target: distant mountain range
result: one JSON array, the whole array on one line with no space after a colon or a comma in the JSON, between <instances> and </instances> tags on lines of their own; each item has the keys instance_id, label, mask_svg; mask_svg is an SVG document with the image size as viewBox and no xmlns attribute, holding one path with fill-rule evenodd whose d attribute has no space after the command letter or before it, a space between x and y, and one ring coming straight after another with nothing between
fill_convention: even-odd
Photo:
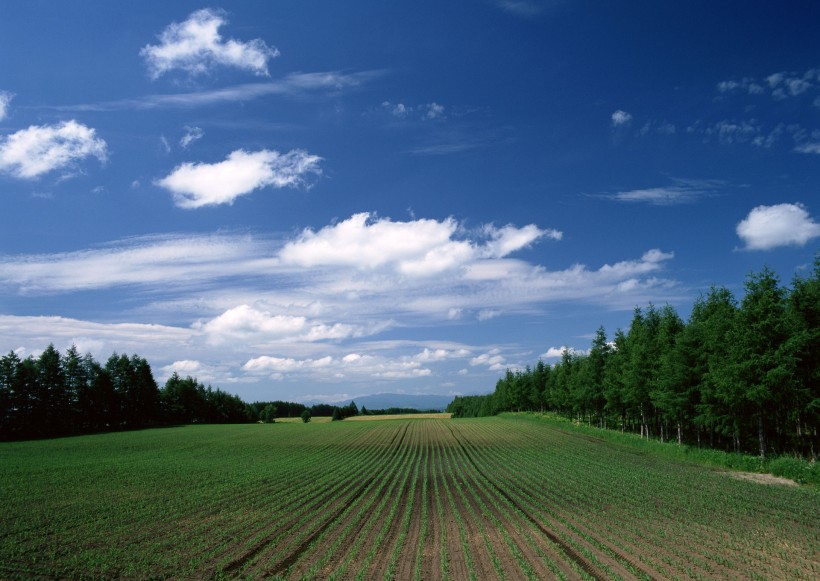
<instances>
[{"instance_id":1,"label":"distant mountain range","mask_svg":"<svg viewBox=\"0 0 820 581\"><path fill-rule=\"evenodd\" d=\"M359 397L341 402L334 402L334 405L344 406L349 404L354 400L359 410L363 407L375 410L379 409L398 408L411 408L421 410L438 410L443 411L455 396L431 395L416 395L383 393Z\"/></svg>"}]
</instances>

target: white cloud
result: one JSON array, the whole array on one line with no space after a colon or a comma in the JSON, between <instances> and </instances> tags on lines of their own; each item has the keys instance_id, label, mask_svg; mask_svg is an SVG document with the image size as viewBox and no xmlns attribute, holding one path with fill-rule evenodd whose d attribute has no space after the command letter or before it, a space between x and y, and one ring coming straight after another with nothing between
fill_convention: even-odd
<instances>
[{"instance_id":1,"label":"white cloud","mask_svg":"<svg viewBox=\"0 0 820 581\"><path fill-rule=\"evenodd\" d=\"M452 219L394 222L361 214L317 231L307 229L288 242L278 239L227 234L216 236L149 236L117 242L102 247L56 254L0 256L0 287L23 294L75 292L85 290L137 287L162 299L150 307L166 313L195 312L203 325L244 304L248 309L232 312L210 326L215 338L223 323L226 329L244 329L261 342L273 326L299 321L280 317L307 317L300 337L305 341L361 336L378 332L379 325L415 325L420 320L464 320L497 311L512 315L554 301L593 301L620 308L662 296L669 300L673 282L656 276L673 254L651 249L639 259L606 264L596 270L577 264L562 270L550 270L509 255L543 237L557 237L554 232L533 227L481 227L469 231Z\"/></svg>"},{"instance_id":2,"label":"white cloud","mask_svg":"<svg viewBox=\"0 0 820 581\"><path fill-rule=\"evenodd\" d=\"M530 246L541 237L545 237L555 240L561 240L563 236L562 232L554 229L542 230L532 224L519 228L509 225L500 228L490 225L485 227L484 231L490 239L485 246L484 254L489 257L496 258L502 258L514 252Z\"/></svg>"},{"instance_id":3,"label":"white cloud","mask_svg":"<svg viewBox=\"0 0 820 581\"><path fill-rule=\"evenodd\" d=\"M212 164L202 163L185 163L178 166L167 176L154 183L172 192L176 205L182 208L191 209L210 205L231 204L238 197L249 193L257 189L269 186L277 188L305 186L307 174L320 174L319 164L321 158L301 150L293 150L285 154L270 150L251 152L237 150L228 155L225 161Z\"/></svg>"},{"instance_id":4,"label":"white cloud","mask_svg":"<svg viewBox=\"0 0 820 581\"><path fill-rule=\"evenodd\" d=\"M717 86L718 91L722 93L743 92L753 95L762 95L767 93L776 100L798 97L808 91L815 88L820 77L820 69L810 69L802 73L784 71L773 73L762 79L746 77L739 80L731 80L719 82Z\"/></svg>"},{"instance_id":5,"label":"white cloud","mask_svg":"<svg viewBox=\"0 0 820 581\"><path fill-rule=\"evenodd\" d=\"M820 143L816 142L810 143L805 143L798 145L794 150L800 153L820 154Z\"/></svg>"},{"instance_id":6,"label":"white cloud","mask_svg":"<svg viewBox=\"0 0 820 581\"><path fill-rule=\"evenodd\" d=\"M629 124L632 120L632 115L625 111L621 110L617 110L611 114L611 118L612 126L615 127L623 126Z\"/></svg>"},{"instance_id":7,"label":"white cloud","mask_svg":"<svg viewBox=\"0 0 820 581\"><path fill-rule=\"evenodd\" d=\"M224 345L230 343L265 345L283 341L304 341L308 342L357 338L382 332L389 326L391 322L383 322L369 325L349 324L339 322L329 323L309 319L300 315L276 314L266 310L260 310L244 304L229 309L218 316L205 322L197 322L193 327L203 332L209 343L215 345Z\"/></svg>"},{"instance_id":8,"label":"white cloud","mask_svg":"<svg viewBox=\"0 0 820 581\"><path fill-rule=\"evenodd\" d=\"M490 371L503 371L509 367L505 359L501 354L500 349L494 348L487 352L472 358L470 361L470 366L487 366Z\"/></svg>"},{"instance_id":9,"label":"white cloud","mask_svg":"<svg viewBox=\"0 0 820 581\"><path fill-rule=\"evenodd\" d=\"M247 236L148 236L124 241L101 248L45 255L0 256L0 282L9 287L16 287L25 293L38 292L53 293L106 288L127 285L153 286L171 288L178 284L193 286L225 277L247 275L265 267L264 248Z\"/></svg>"},{"instance_id":10,"label":"white cloud","mask_svg":"<svg viewBox=\"0 0 820 581\"><path fill-rule=\"evenodd\" d=\"M279 53L277 49L269 47L260 39L243 42L231 39L224 42L218 30L227 23L224 12L220 10L202 9L191 14L187 20L181 23L172 23L159 35L160 45L146 45L139 53L145 59L151 78L156 79L173 69L180 69L191 75L198 75L206 73L216 66L225 66L248 70L257 75L268 75L267 60L277 57Z\"/></svg>"},{"instance_id":11,"label":"white cloud","mask_svg":"<svg viewBox=\"0 0 820 581\"><path fill-rule=\"evenodd\" d=\"M4 120L8 115L9 107L14 94L6 91L0 91L0 121Z\"/></svg>"},{"instance_id":12,"label":"white cloud","mask_svg":"<svg viewBox=\"0 0 820 581\"><path fill-rule=\"evenodd\" d=\"M161 367L157 371L156 376L159 382L163 383L175 373L183 377L190 376L203 383L215 382L219 384L230 383L235 383L236 379L225 365L214 365L204 363L198 360L182 359Z\"/></svg>"},{"instance_id":13,"label":"white cloud","mask_svg":"<svg viewBox=\"0 0 820 581\"><path fill-rule=\"evenodd\" d=\"M269 356L261 356L248 360L241 369L251 375L266 375L275 379L283 379L288 376L309 375L329 381L365 379L385 379L390 380L420 378L430 376L433 370L423 366L421 362L409 357L392 358L375 355L363 355L356 353L351 353L339 358L328 356L317 358L300 358Z\"/></svg>"},{"instance_id":14,"label":"white cloud","mask_svg":"<svg viewBox=\"0 0 820 581\"><path fill-rule=\"evenodd\" d=\"M54 343L58 348L65 349L75 342L81 349L81 353L90 352L99 359L109 356L112 351L125 352L137 352L151 361L165 359L169 351L184 345L191 339L192 334L191 330L165 325L134 323L103 323L56 316L26 316L0 315L0 345L26 344L29 350L41 348L49 343Z\"/></svg>"},{"instance_id":15,"label":"white cloud","mask_svg":"<svg viewBox=\"0 0 820 581\"><path fill-rule=\"evenodd\" d=\"M479 321L484 321L492 319L497 317L501 315L501 311L493 309L481 309L478 314L477 317Z\"/></svg>"},{"instance_id":16,"label":"white cloud","mask_svg":"<svg viewBox=\"0 0 820 581\"><path fill-rule=\"evenodd\" d=\"M402 118L406 117L412 110L412 108L410 108L401 103L394 104L389 101L385 101L381 104L383 108L395 117Z\"/></svg>"},{"instance_id":17,"label":"white cloud","mask_svg":"<svg viewBox=\"0 0 820 581\"><path fill-rule=\"evenodd\" d=\"M820 223L815 222L801 203L791 204L785 203L772 206L758 206L751 210L747 217L738 224L736 230L737 235L743 240L748 250L766 250L778 247L791 245L802 246L812 239L820 236Z\"/></svg>"},{"instance_id":18,"label":"white cloud","mask_svg":"<svg viewBox=\"0 0 820 581\"><path fill-rule=\"evenodd\" d=\"M232 102L245 102L268 96L298 97L307 93L323 92L331 94L358 87L370 80L381 75L383 71L366 71L355 73L347 73L332 71L307 73L292 73L279 80L260 83L249 83L220 88L183 93L170 93L156 94L133 98L91 103L56 106L52 108L61 111L98 111L141 110L165 108L192 108Z\"/></svg>"},{"instance_id":19,"label":"white cloud","mask_svg":"<svg viewBox=\"0 0 820 581\"><path fill-rule=\"evenodd\" d=\"M107 159L107 147L104 140L96 136L95 130L73 120L55 125L32 126L0 139L0 170L8 172L16 177L24 179L33 179L55 170L71 168L79 161L88 157L96 157L101 163Z\"/></svg>"},{"instance_id":20,"label":"white cloud","mask_svg":"<svg viewBox=\"0 0 820 581\"><path fill-rule=\"evenodd\" d=\"M396 103L386 100L381 103L382 109L394 117L404 119L410 117L426 121L445 118L445 107L439 103L435 102L419 105L408 105L402 102Z\"/></svg>"},{"instance_id":21,"label":"white cloud","mask_svg":"<svg viewBox=\"0 0 820 581\"><path fill-rule=\"evenodd\" d=\"M180 140L180 145L184 150L192 143L200 139L204 136L204 132L201 128L197 127L192 127L186 126L185 129L186 133Z\"/></svg>"},{"instance_id":22,"label":"white cloud","mask_svg":"<svg viewBox=\"0 0 820 581\"><path fill-rule=\"evenodd\" d=\"M651 205L666 206L693 202L701 197L710 195L721 183L717 181L699 180L675 179L673 185L661 187L638 189L619 192L606 197L617 201L631 203L646 203Z\"/></svg>"},{"instance_id":23,"label":"white cloud","mask_svg":"<svg viewBox=\"0 0 820 581\"><path fill-rule=\"evenodd\" d=\"M388 219L371 219L370 213L359 213L344 221L316 232L309 229L304 230L298 239L285 245L279 255L284 263L307 267L353 267L360 270L384 269L407 277L426 277L462 267L483 257L500 258L527 246L543 236L560 239L560 232L553 230L541 230L532 224L519 229L509 225L500 229L486 225L482 231L490 240L484 244L456 238L460 227L453 218L440 221L423 219L406 222L394 222Z\"/></svg>"},{"instance_id":24,"label":"white cloud","mask_svg":"<svg viewBox=\"0 0 820 581\"><path fill-rule=\"evenodd\" d=\"M539 359L551 359L562 358L565 351L570 353L572 355L584 355L589 353L585 350L579 350L571 347L565 346L561 347L551 347L544 353L540 355Z\"/></svg>"},{"instance_id":25,"label":"white cloud","mask_svg":"<svg viewBox=\"0 0 820 581\"><path fill-rule=\"evenodd\" d=\"M426 106L426 111L425 115L424 115L426 119L434 119L443 117L444 113L445 107L435 102L432 102Z\"/></svg>"}]
</instances>

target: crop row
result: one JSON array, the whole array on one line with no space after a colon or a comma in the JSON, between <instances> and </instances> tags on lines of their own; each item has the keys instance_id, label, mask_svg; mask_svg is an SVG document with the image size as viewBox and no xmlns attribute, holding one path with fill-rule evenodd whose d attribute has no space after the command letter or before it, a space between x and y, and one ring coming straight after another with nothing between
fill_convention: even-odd
<instances>
[{"instance_id":1,"label":"crop row","mask_svg":"<svg viewBox=\"0 0 820 581\"><path fill-rule=\"evenodd\" d=\"M164 577L473 579L512 578L542 579L711 578L745 576L816 578L818 574L817 492L809 489L772 487L732 479L702 468L661 461L630 449L523 418L490 418L477 420L408 420L248 426L200 426L0 446L0 494L9 501L0 517L0 577Z\"/></svg>"}]
</instances>

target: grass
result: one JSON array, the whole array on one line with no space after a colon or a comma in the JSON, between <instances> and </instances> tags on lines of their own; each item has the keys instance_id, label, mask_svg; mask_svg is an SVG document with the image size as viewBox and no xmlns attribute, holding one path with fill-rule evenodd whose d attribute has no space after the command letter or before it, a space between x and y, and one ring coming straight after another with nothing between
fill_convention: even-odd
<instances>
[{"instance_id":1,"label":"grass","mask_svg":"<svg viewBox=\"0 0 820 581\"><path fill-rule=\"evenodd\" d=\"M820 489L820 466L817 462L786 455L762 459L756 455L727 452L708 448L698 448L687 444L679 445L673 440L663 442L650 438L641 438L638 434L625 433L615 430L592 427L578 423L553 413L534 413L522 412L501 415L524 417L533 417L561 428L588 434L612 443L628 446L662 458L678 461L685 461L704 466L762 474L768 474L792 480L797 483L811 486Z\"/></svg>"}]
</instances>

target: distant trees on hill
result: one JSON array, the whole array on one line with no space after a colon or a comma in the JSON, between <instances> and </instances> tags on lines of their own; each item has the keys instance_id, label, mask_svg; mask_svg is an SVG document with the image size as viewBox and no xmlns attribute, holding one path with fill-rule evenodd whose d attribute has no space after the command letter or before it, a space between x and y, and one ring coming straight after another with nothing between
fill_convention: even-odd
<instances>
[{"instance_id":1,"label":"distant trees on hill","mask_svg":"<svg viewBox=\"0 0 820 581\"><path fill-rule=\"evenodd\" d=\"M790 289L784 288L770 269L749 275L745 284L745 294L739 305L730 290L715 287L695 302L689 320L684 322L672 306L636 308L628 332L618 330L610 342L603 328L598 329L587 355L565 350L560 361L551 367L539 360L533 368L506 372L490 395L457 397L447 409L456 417L486 416L503 411L530 410L551 410L586 423L632 431L646 437L672 439L738 451L753 451L764 457L771 452L795 451L814 458L820 450L818 436L820 425L820 254L810 277L796 277Z\"/></svg>"}]
</instances>

